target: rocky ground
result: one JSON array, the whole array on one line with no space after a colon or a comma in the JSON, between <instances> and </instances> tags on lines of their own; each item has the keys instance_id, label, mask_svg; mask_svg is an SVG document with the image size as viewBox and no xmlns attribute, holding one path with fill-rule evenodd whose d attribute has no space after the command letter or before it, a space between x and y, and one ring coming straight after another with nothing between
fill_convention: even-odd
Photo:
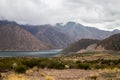
<instances>
[{"instance_id":1,"label":"rocky ground","mask_svg":"<svg viewBox=\"0 0 120 80\"><path fill-rule=\"evenodd\" d=\"M73 69L58 70L54 69L40 69L35 68L31 69L25 72L27 73L23 74L18 74L13 72L1 73L1 80L120 80L120 69L116 69L110 70L106 69L102 70L89 70Z\"/></svg>"}]
</instances>

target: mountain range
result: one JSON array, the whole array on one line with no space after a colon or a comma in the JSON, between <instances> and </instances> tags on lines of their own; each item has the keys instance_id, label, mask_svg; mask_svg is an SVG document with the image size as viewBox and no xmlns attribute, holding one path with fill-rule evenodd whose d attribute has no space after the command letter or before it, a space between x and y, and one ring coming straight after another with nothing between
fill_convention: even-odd
<instances>
[{"instance_id":1,"label":"mountain range","mask_svg":"<svg viewBox=\"0 0 120 80\"><path fill-rule=\"evenodd\" d=\"M120 33L120 30L108 31L102 30L92 27L85 26L81 24L74 22L69 22L65 24L58 23L55 25L46 24L44 25L24 25L16 23L16 22L4 20L1 20L0 23L0 42L0 50L17 51L17 50L20 51L34 51L43 50L52 49L56 49L60 48L61 49L65 48L72 43L79 40L84 38L97 39L101 40L106 38L114 34L119 33Z\"/></svg>"},{"instance_id":2,"label":"mountain range","mask_svg":"<svg viewBox=\"0 0 120 80\"><path fill-rule=\"evenodd\" d=\"M75 41L74 38L70 37L70 36L59 31L59 29L57 29L50 25L42 25L38 26L23 26L21 27L30 32L36 37L40 40L44 42L45 43L46 43L50 46L55 49L62 48L68 47L66 46L68 45Z\"/></svg>"},{"instance_id":3,"label":"mountain range","mask_svg":"<svg viewBox=\"0 0 120 80\"><path fill-rule=\"evenodd\" d=\"M64 25L60 23L58 23L55 25L54 26L49 24L45 25L39 25L35 26L31 25L22 25L22 29L23 28L30 32L40 40L46 43L51 46L53 47L51 48L65 48L72 43L81 39L89 38L90 39L96 39L101 40L106 38L114 34L119 33L120 33L120 30L114 29L116 30L111 31L107 31L98 29L93 27L89 27L82 25L78 23L73 22L69 22L65 24Z\"/></svg>"},{"instance_id":4,"label":"mountain range","mask_svg":"<svg viewBox=\"0 0 120 80\"><path fill-rule=\"evenodd\" d=\"M94 39L100 39L101 40L106 38L114 34L119 33L120 33L120 30L114 29L116 30L111 31L107 31L98 29L94 27L85 26L81 24L74 22L69 22L64 25L60 23L58 23L57 22L56 27L58 27L61 31L62 32L69 35L70 36L74 37L76 39L74 40L79 40L84 38L85 40L85 38Z\"/></svg>"}]
</instances>

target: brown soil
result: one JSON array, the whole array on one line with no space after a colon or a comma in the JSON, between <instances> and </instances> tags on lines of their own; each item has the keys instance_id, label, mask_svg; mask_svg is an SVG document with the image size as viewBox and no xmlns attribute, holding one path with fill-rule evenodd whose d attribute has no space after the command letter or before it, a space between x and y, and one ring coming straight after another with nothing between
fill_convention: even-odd
<instances>
[{"instance_id":1,"label":"brown soil","mask_svg":"<svg viewBox=\"0 0 120 80\"><path fill-rule=\"evenodd\" d=\"M120 69L110 70L88 70L72 69L61 70L51 69L30 69L32 70L28 70L25 74L17 74L13 72L1 73L2 75L2 79L0 80L109 80L107 79L111 80L109 79L115 80L119 80L120 78ZM112 74L112 77L109 75Z\"/></svg>"}]
</instances>

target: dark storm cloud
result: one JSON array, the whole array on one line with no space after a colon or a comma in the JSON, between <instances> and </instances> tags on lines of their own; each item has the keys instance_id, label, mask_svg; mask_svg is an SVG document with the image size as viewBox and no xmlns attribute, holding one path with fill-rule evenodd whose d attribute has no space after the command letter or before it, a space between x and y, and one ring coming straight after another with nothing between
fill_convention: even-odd
<instances>
[{"instance_id":1,"label":"dark storm cloud","mask_svg":"<svg viewBox=\"0 0 120 80\"><path fill-rule=\"evenodd\" d=\"M14 20L21 23L34 24L45 24L47 23L54 24L58 22L61 22L74 21L78 22L82 24L93 26L95 26L99 28L106 29L110 29L119 28L120 20L120 0L0 0L0 15L2 19L4 18L10 20Z\"/></svg>"}]
</instances>

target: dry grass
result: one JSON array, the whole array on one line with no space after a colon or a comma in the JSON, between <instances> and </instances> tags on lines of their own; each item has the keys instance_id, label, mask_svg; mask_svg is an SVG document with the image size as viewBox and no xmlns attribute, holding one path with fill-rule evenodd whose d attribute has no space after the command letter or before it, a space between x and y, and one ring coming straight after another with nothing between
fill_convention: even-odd
<instances>
[{"instance_id":1,"label":"dry grass","mask_svg":"<svg viewBox=\"0 0 120 80\"><path fill-rule=\"evenodd\" d=\"M120 59L120 55L119 55L115 53L116 54L112 53L100 52L96 53L98 52L94 53L95 52L91 53L85 53L75 54L68 56L70 55L66 56L60 58L63 58L60 60L67 61L76 61L80 60L81 61L88 60L89 61L101 59L110 60Z\"/></svg>"},{"instance_id":2,"label":"dry grass","mask_svg":"<svg viewBox=\"0 0 120 80\"><path fill-rule=\"evenodd\" d=\"M13 74L6 75L6 77L1 80L30 80L23 74L19 74L11 73Z\"/></svg>"},{"instance_id":3,"label":"dry grass","mask_svg":"<svg viewBox=\"0 0 120 80\"><path fill-rule=\"evenodd\" d=\"M61 70L51 69L39 69L39 71L35 71L31 72L30 69L28 72L30 71L29 75L27 74L29 73L21 74L15 74L14 72L2 73L2 74L3 79L1 80L112 80L110 79L115 80L120 80L120 69L116 68L114 69L105 69L101 70L103 69L97 70L88 70L72 69Z\"/></svg>"},{"instance_id":4,"label":"dry grass","mask_svg":"<svg viewBox=\"0 0 120 80\"><path fill-rule=\"evenodd\" d=\"M48 76L45 77L45 80L55 80L53 77L48 75Z\"/></svg>"}]
</instances>

